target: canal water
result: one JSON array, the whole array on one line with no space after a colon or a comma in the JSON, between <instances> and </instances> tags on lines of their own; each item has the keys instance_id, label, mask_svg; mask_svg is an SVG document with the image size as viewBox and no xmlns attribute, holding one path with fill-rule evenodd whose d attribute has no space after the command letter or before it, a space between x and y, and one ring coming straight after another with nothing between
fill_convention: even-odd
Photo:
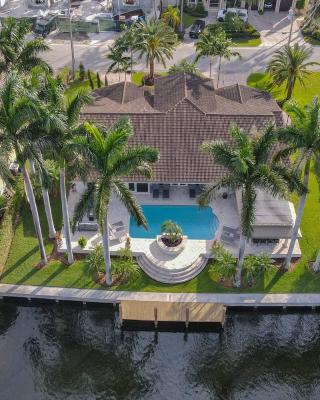
<instances>
[{"instance_id":1,"label":"canal water","mask_svg":"<svg viewBox=\"0 0 320 400\"><path fill-rule=\"evenodd\" d=\"M266 400L320 399L320 314L315 313L269 314L257 312L236 312L228 313L224 334L209 332L190 333L186 336L183 332L141 332L133 331L121 333L113 307L101 307L87 308L62 304L26 306L13 303L0 303L0 400L105 400L109 399L188 400L223 400L227 399Z\"/></svg>"}]
</instances>

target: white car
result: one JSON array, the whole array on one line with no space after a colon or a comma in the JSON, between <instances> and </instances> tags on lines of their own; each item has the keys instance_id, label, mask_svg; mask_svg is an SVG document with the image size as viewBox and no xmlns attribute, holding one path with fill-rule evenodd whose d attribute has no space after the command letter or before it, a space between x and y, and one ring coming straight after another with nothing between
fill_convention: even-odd
<instances>
[{"instance_id":1,"label":"white car","mask_svg":"<svg viewBox=\"0 0 320 400\"><path fill-rule=\"evenodd\" d=\"M242 20L243 22L247 23L248 21L248 12L246 9L234 8L226 8L228 9L223 9L219 10L217 17L217 20L224 23L227 13L234 13L238 15Z\"/></svg>"}]
</instances>

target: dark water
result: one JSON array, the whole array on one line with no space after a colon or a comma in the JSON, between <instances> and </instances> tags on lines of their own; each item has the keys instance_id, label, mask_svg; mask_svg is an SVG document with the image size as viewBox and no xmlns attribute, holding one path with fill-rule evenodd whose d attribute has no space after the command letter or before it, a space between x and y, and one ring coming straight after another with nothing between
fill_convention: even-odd
<instances>
[{"instance_id":1,"label":"dark water","mask_svg":"<svg viewBox=\"0 0 320 400\"><path fill-rule=\"evenodd\" d=\"M186 339L183 333L159 333L156 339L154 332L125 332L122 336L111 308L84 309L77 306L53 305L39 305L30 307L4 303L0 305L0 400L36 400L57 399L61 400L122 399L200 399L252 399L259 400L320 399L320 314L285 314L235 313L229 314L224 333L190 333Z\"/></svg>"}]
</instances>

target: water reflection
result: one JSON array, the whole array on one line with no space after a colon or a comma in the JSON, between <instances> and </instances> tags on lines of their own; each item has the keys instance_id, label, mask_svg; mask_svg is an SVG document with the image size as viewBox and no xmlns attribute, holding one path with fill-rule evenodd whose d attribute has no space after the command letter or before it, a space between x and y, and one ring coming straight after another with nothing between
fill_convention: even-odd
<instances>
[{"instance_id":1,"label":"water reflection","mask_svg":"<svg viewBox=\"0 0 320 400\"><path fill-rule=\"evenodd\" d=\"M186 340L183 333L159 332L156 341L154 332L121 332L112 308L104 307L85 309L77 306L49 305L26 307L3 303L0 307L0 400L40 400L140 399L193 399L229 399L275 400L280 399L319 399L320 387L320 320L318 314L277 314L241 313L228 315L224 333L190 333Z\"/></svg>"}]
</instances>

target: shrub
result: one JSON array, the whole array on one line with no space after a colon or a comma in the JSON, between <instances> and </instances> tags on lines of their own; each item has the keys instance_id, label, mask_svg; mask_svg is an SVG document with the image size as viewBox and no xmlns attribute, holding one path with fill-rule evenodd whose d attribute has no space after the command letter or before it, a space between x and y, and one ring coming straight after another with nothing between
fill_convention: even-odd
<instances>
[{"instance_id":1,"label":"shrub","mask_svg":"<svg viewBox=\"0 0 320 400\"><path fill-rule=\"evenodd\" d=\"M83 81L85 78L85 69L83 63L82 65L82 61L79 65L79 77L80 81Z\"/></svg>"},{"instance_id":2,"label":"shrub","mask_svg":"<svg viewBox=\"0 0 320 400\"><path fill-rule=\"evenodd\" d=\"M83 236L81 236L78 241L79 246L83 249L87 244L87 238Z\"/></svg>"},{"instance_id":3,"label":"shrub","mask_svg":"<svg viewBox=\"0 0 320 400\"><path fill-rule=\"evenodd\" d=\"M100 88L101 88L102 85L101 84L100 76L98 72L97 72L96 76L97 80L97 87Z\"/></svg>"},{"instance_id":4,"label":"shrub","mask_svg":"<svg viewBox=\"0 0 320 400\"><path fill-rule=\"evenodd\" d=\"M0 195L0 220L3 215L5 211L8 201L6 198L6 197Z\"/></svg>"},{"instance_id":5,"label":"shrub","mask_svg":"<svg viewBox=\"0 0 320 400\"><path fill-rule=\"evenodd\" d=\"M268 271L274 266L274 261L266 254L262 253L258 255L250 255L246 256L244 260L243 271L243 276L247 283L251 286L254 282L254 280L261 276Z\"/></svg>"},{"instance_id":6,"label":"shrub","mask_svg":"<svg viewBox=\"0 0 320 400\"><path fill-rule=\"evenodd\" d=\"M98 244L100 245L95 246L94 250L91 252L87 258L87 264L89 268L92 272L98 273L101 272L105 272L105 265L102 244Z\"/></svg>"},{"instance_id":7,"label":"shrub","mask_svg":"<svg viewBox=\"0 0 320 400\"><path fill-rule=\"evenodd\" d=\"M237 259L220 243L215 243L212 247L212 254L215 259L214 263L209 270L216 270L224 278L234 278L236 271Z\"/></svg>"},{"instance_id":8,"label":"shrub","mask_svg":"<svg viewBox=\"0 0 320 400\"><path fill-rule=\"evenodd\" d=\"M169 243L173 244L182 239L182 231L181 227L174 222L175 221L167 220L161 226L161 232L162 234L166 239Z\"/></svg>"},{"instance_id":9,"label":"shrub","mask_svg":"<svg viewBox=\"0 0 320 400\"><path fill-rule=\"evenodd\" d=\"M233 32L241 32L245 30L245 25L244 23L238 14L231 12L227 12L226 14L225 21L225 25L227 30Z\"/></svg>"},{"instance_id":10,"label":"shrub","mask_svg":"<svg viewBox=\"0 0 320 400\"><path fill-rule=\"evenodd\" d=\"M126 248L119 251L119 256L117 259L113 259L111 268L112 274L117 276L122 283L133 280L138 279L141 274L140 268L135 261L132 254L131 250Z\"/></svg>"},{"instance_id":11,"label":"shrub","mask_svg":"<svg viewBox=\"0 0 320 400\"><path fill-rule=\"evenodd\" d=\"M87 75L89 80L90 86L93 91L94 88L94 84L91 74L91 72L88 68Z\"/></svg>"},{"instance_id":12,"label":"shrub","mask_svg":"<svg viewBox=\"0 0 320 400\"><path fill-rule=\"evenodd\" d=\"M297 8L295 9L300 9L298 10L304 9L305 5L305 0L297 0L296 3L295 7Z\"/></svg>"}]
</instances>

